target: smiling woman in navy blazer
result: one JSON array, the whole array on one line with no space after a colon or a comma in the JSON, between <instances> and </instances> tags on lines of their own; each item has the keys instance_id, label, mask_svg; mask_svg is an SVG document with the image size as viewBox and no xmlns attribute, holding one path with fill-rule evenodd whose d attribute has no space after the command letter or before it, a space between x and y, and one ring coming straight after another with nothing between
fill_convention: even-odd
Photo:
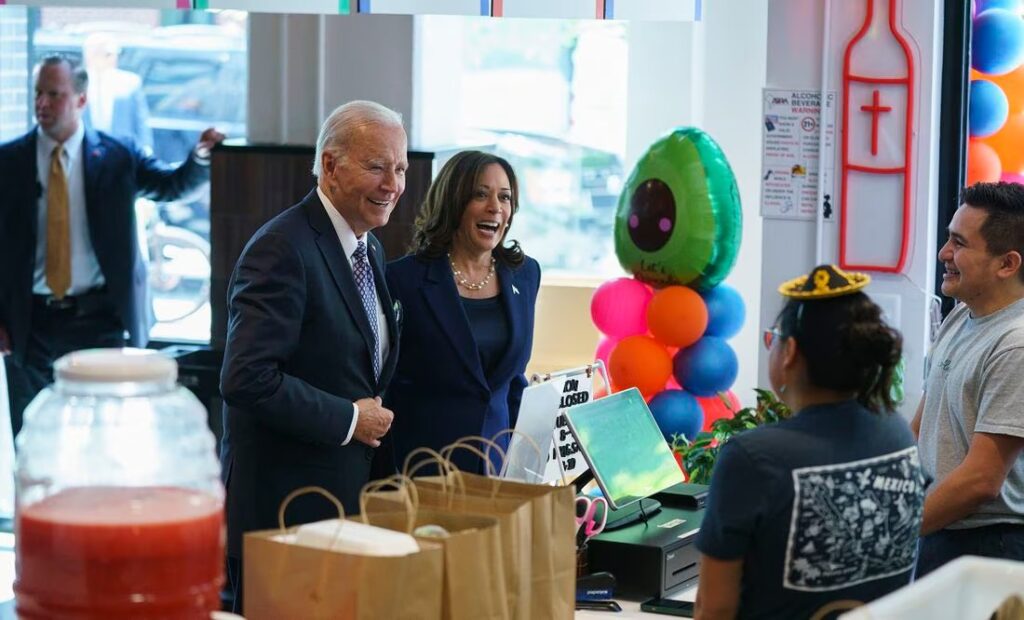
<instances>
[{"instance_id":1,"label":"smiling woman in navy blazer","mask_svg":"<svg viewBox=\"0 0 1024 620\"><path fill-rule=\"evenodd\" d=\"M389 264L386 272L390 294L402 305L401 356L385 401L395 415L392 427L395 461L399 469L409 451L421 446L438 449L466 435L493 436L496 432L515 425L522 393L527 383L524 373L530 355L534 323L534 308L541 278L538 262L526 256L516 241L505 242L518 206L519 190L514 172L508 161L488 153L465 150L447 161L429 190L416 223L412 254ZM467 452L456 453L456 465L473 472L482 470L480 460Z\"/></svg>"}]
</instances>

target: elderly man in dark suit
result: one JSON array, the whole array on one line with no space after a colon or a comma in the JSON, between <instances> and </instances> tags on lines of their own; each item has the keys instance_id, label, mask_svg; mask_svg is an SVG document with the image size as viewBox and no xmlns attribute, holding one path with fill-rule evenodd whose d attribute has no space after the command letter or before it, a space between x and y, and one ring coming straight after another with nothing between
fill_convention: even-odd
<instances>
[{"instance_id":1,"label":"elderly man in dark suit","mask_svg":"<svg viewBox=\"0 0 1024 620\"><path fill-rule=\"evenodd\" d=\"M136 230L134 203L139 194L157 201L169 201L186 194L208 178L209 149L225 137L211 128L204 132L192 156L175 169L143 154L135 145L85 127L81 116L87 100L88 75L75 60L53 55L44 59L35 72L35 112L38 125L25 135L0 146L0 354L6 354L13 431L18 432L24 407L52 378L52 362L63 354L77 349L126 345L145 346L152 314L145 267Z\"/></svg>"},{"instance_id":2,"label":"elderly man in dark suit","mask_svg":"<svg viewBox=\"0 0 1024 620\"><path fill-rule=\"evenodd\" d=\"M304 199L260 227L243 250L229 284L228 333L220 386L225 400L222 458L227 495L228 573L236 610L240 609L242 533L277 526L278 507L289 492L309 484L323 487L342 501L348 514L358 513L358 493L368 479L375 449L390 427L393 416L379 401L397 362L398 324L385 281L382 245L368 232L385 224L405 187L407 141L400 115L378 104L358 100L335 109L320 128L313 171L319 183ZM290 525L338 516L332 505L314 495L294 499L285 514Z\"/></svg>"}]
</instances>

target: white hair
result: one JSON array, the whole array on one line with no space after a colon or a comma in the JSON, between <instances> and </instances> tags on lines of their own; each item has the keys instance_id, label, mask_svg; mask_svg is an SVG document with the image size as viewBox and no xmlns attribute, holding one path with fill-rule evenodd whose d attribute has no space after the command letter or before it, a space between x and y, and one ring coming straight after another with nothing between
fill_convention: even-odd
<instances>
[{"instance_id":1,"label":"white hair","mask_svg":"<svg viewBox=\"0 0 1024 620\"><path fill-rule=\"evenodd\" d=\"M344 154L355 129L366 124L375 124L403 128L402 116L397 112L373 101L357 100L342 105L333 110L322 125L318 136L312 173L318 180L322 172L322 157L325 152Z\"/></svg>"}]
</instances>

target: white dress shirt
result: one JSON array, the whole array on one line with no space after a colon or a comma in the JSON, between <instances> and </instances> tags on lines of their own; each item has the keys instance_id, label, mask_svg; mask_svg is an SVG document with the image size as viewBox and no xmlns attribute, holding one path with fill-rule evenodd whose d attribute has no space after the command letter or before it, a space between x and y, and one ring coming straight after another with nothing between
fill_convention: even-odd
<instances>
[{"instance_id":1,"label":"white dress shirt","mask_svg":"<svg viewBox=\"0 0 1024 620\"><path fill-rule=\"evenodd\" d=\"M353 254L356 250L358 242L363 241L367 248L367 259L372 262L373 258L369 254L374 251L365 234L361 237L357 237L347 222L337 210L322 189L318 185L317 193L332 223L345 254L349 261L351 267ZM387 322L379 296L375 295L378 330L379 335L376 354L378 355L379 366L382 370L389 351L390 342ZM353 416L351 425L347 435L342 445L348 444L351 440L358 418L359 410L353 401Z\"/></svg>"},{"instance_id":2,"label":"white dress shirt","mask_svg":"<svg viewBox=\"0 0 1024 620\"><path fill-rule=\"evenodd\" d=\"M64 143L63 168L68 180L70 238L71 248L71 282L68 295L77 295L103 285L105 280L96 257L89 233L85 196L83 162L84 124L79 122L77 131ZM37 205L37 235L33 290L33 294L48 295L52 293L46 282L47 224L47 199L51 158L53 149L59 144L38 128L37 133L37 173L41 191Z\"/></svg>"}]
</instances>

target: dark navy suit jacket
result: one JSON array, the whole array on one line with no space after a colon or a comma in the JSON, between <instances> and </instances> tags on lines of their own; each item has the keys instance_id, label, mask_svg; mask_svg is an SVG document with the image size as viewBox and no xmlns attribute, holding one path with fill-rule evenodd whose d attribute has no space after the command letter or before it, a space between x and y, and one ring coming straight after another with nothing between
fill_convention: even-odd
<instances>
[{"instance_id":1,"label":"dark navy suit jacket","mask_svg":"<svg viewBox=\"0 0 1024 620\"><path fill-rule=\"evenodd\" d=\"M229 282L228 332L220 386L225 401L222 458L227 497L228 555L240 557L243 532L277 527L277 512L282 501L292 490L309 485L321 486L342 501L348 514L358 513L358 493L368 479L374 449L354 439L342 447L352 421L353 401L382 394L396 365L400 332L385 281L382 245L370 234L368 238L370 263L390 334L390 351L377 381L372 369L373 336L352 273L351 266L316 190L260 228L244 248ZM334 506L316 495L293 500L285 514L290 525L336 517Z\"/></svg>"},{"instance_id":2,"label":"dark navy suit jacket","mask_svg":"<svg viewBox=\"0 0 1024 620\"><path fill-rule=\"evenodd\" d=\"M436 450L464 436L481 434L485 415L507 411L510 425L514 428L523 390L527 384L524 372L531 353L535 305L540 282L540 267L534 259L528 258L517 268L511 268L498 260L497 269L502 301L510 325L509 346L490 374L485 373L447 258L428 259L416 256L408 256L389 264L387 274L390 293L401 303L404 319L401 337L402 355L384 402L395 414L391 432L396 466L400 469L407 454L417 447L426 446ZM479 458L461 450L456 455L456 465L469 471L480 471Z\"/></svg>"},{"instance_id":3,"label":"dark navy suit jacket","mask_svg":"<svg viewBox=\"0 0 1024 620\"><path fill-rule=\"evenodd\" d=\"M121 142L104 133L86 129L82 146L85 198L90 239L109 292L133 346L145 346L152 321L152 312L145 265L139 248L134 207L135 198L140 195L158 201L175 200L208 179L208 166L199 165L190 157L176 169L140 152L131 142ZM0 146L0 326L5 326L11 336L13 355L23 360L31 323L32 295L38 228L37 211L41 188L37 166L37 131L34 127L28 134Z\"/></svg>"}]
</instances>

